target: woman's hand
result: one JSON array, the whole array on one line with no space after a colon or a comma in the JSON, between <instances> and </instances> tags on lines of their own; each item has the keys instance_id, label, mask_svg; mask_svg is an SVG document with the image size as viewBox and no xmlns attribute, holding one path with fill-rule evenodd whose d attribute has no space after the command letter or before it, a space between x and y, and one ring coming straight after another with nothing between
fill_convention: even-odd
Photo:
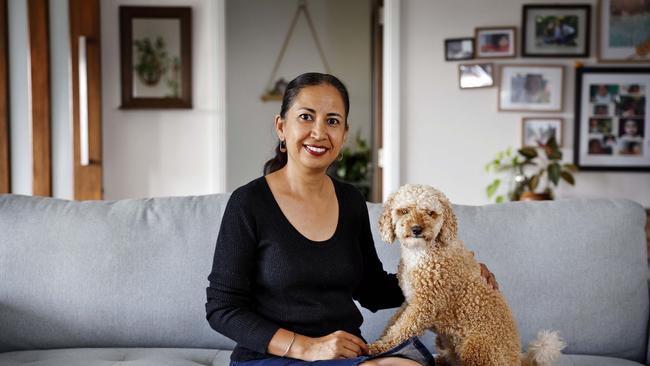
<instances>
[{"instance_id":1,"label":"woman's hand","mask_svg":"<svg viewBox=\"0 0 650 366\"><path fill-rule=\"evenodd\" d=\"M348 358L354 358L368 353L368 348L364 341L352 334L342 331L338 331L322 337L313 338L301 335L296 335L295 342L287 356L293 358L309 361Z\"/></svg>"},{"instance_id":2,"label":"woman's hand","mask_svg":"<svg viewBox=\"0 0 650 366\"><path fill-rule=\"evenodd\" d=\"M489 285L495 290L499 290L499 286L494 275L487 267L484 263L479 263L480 268L481 272L481 276L486 280L488 285ZM476 254L472 251L470 251L471 255L473 256Z\"/></svg>"}]
</instances>

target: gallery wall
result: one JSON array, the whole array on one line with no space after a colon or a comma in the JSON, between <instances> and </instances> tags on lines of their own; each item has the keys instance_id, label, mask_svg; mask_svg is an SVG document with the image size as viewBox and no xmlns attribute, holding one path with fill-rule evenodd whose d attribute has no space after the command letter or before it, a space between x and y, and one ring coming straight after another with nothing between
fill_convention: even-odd
<instances>
[{"instance_id":1,"label":"gallery wall","mask_svg":"<svg viewBox=\"0 0 650 366\"><path fill-rule=\"evenodd\" d=\"M488 204L485 188L495 176L487 173L483 167L500 151L508 147L521 147L521 117L542 116L564 118L564 145L562 150L566 161L571 162L573 157L573 130L575 61L580 61L587 65L595 65L595 1L580 2L594 5L592 12L591 57L586 59L556 58L520 58L492 61L496 64L544 64L565 65L564 111L557 113L497 112L497 87L461 91L458 86L457 62L445 62L443 43L446 38L473 37L475 26L516 26L520 30L523 5L531 3L576 3L570 0L539 1L511 0L447 0L443 1L407 0L401 2L401 78L402 82L401 115L402 119L401 160L401 183L423 183L440 187L456 204ZM576 188L561 184L556 192L558 198L592 197L612 197L632 199L650 208L650 173L612 172L578 172L576 176Z\"/></svg>"}]
</instances>

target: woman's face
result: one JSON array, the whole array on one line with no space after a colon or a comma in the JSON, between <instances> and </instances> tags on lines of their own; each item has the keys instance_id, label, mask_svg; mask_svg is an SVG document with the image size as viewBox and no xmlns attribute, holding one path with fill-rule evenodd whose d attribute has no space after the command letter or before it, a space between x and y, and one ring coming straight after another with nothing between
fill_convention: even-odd
<instances>
[{"instance_id":1,"label":"woman's face","mask_svg":"<svg viewBox=\"0 0 650 366\"><path fill-rule=\"evenodd\" d=\"M304 87L294 99L292 104L286 113L285 120L276 115L276 129L280 139L285 139L288 157L288 164L296 164L307 168L325 171L337 157L347 137L345 107L342 97L336 88L328 84Z\"/></svg>"}]
</instances>

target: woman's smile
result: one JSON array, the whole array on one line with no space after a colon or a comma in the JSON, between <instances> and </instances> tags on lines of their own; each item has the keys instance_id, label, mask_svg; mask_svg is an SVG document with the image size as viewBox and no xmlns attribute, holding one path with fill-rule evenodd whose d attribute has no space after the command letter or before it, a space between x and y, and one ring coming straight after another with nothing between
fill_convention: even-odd
<instances>
[{"instance_id":1,"label":"woman's smile","mask_svg":"<svg viewBox=\"0 0 650 366\"><path fill-rule=\"evenodd\" d=\"M315 145L310 145L307 144L303 145L306 151L310 153L311 155L319 157L325 155L329 149L326 148L321 146Z\"/></svg>"}]
</instances>

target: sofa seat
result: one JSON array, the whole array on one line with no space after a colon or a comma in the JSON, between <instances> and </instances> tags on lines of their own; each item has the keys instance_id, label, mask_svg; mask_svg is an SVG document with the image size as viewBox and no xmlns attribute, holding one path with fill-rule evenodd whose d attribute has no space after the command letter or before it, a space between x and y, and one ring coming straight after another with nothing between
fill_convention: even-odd
<instances>
[{"instance_id":1,"label":"sofa seat","mask_svg":"<svg viewBox=\"0 0 650 366\"><path fill-rule=\"evenodd\" d=\"M70 349L36 350L8 352L0 354L0 366L18 366L25 365L36 366L40 365L55 366L118 366L122 365L137 366L154 366L158 365L181 366L197 366L201 365L220 366L228 365L231 351L222 350L175 348L72 348ZM607 357L582 355L563 355L556 366L643 366L643 364L623 359Z\"/></svg>"},{"instance_id":2,"label":"sofa seat","mask_svg":"<svg viewBox=\"0 0 650 366\"><path fill-rule=\"evenodd\" d=\"M69 348L63 349L16 351L12 352L0 353L0 366L15 366L24 365L37 366L41 365L54 366L106 366L110 365L117 366L121 365L136 366L154 366L158 365L173 366L201 366L206 365L211 366L216 365L221 366L228 365L231 351L223 351L211 349L181 348Z\"/></svg>"}]
</instances>

